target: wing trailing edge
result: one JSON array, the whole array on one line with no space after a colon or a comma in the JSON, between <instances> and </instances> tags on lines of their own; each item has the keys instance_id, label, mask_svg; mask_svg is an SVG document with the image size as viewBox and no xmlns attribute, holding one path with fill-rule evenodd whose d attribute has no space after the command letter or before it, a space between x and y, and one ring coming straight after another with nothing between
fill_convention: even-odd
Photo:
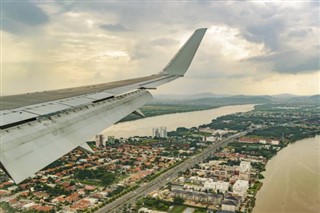
<instances>
[{"instance_id":1,"label":"wing trailing edge","mask_svg":"<svg viewBox=\"0 0 320 213\"><path fill-rule=\"evenodd\" d=\"M0 152L0 161L5 172L17 183L21 182L43 168L75 148L80 147L88 151L92 151L85 141L123 118L129 114L134 113L140 116L144 116L139 108L152 99L152 95L146 89L152 89L183 76L189 67L207 29L197 29L163 70L157 74L145 77L103 84L67 89L48 91L40 93L36 93L8 96L1 97L0 126L1 135L0 142L1 147Z\"/></svg>"}]
</instances>

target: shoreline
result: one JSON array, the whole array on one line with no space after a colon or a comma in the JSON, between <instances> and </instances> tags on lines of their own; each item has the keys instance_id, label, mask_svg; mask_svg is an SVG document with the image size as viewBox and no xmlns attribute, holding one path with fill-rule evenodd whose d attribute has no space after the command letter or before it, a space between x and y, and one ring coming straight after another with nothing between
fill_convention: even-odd
<instances>
[{"instance_id":1,"label":"shoreline","mask_svg":"<svg viewBox=\"0 0 320 213\"><path fill-rule=\"evenodd\" d=\"M289 148L297 144L297 142L301 141L302 142L305 140L310 140L314 139L316 142L318 137L319 139L320 137L320 135L316 135L312 137L306 137L289 143L285 146L279 150L278 150L276 155L274 155L271 159L267 160L265 167L265 171L261 172L261 174L265 177L260 181L262 182L262 186L260 188L257 192L255 196L256 200L255 202L255 206L253 208L253 213L257 212L257 204L256 206L259 197L262 195L261 192L261 190L265 191L267 189L267 191L270 187L269 186L268 189L265 185L266 181L268 183L274 179L276 175L275 172L276 172L280 169L278 168L273 168L273 170L270 169L272 168L268 168L272 164L274 164L275 157L278 156L281 152L279 151L287 151L288 149ZM286 191L288 188L290 186L286 186ZM284 205L287 203L283 202L282 205ZM301 143L304 145L305 145L306 141L305 143ZM281 212L286 212L285 210ZM259 199L260 201L261 199L261 198ZM284 156L279 156L282 157Z\"/></svg>"},{"instance_id":2,"label":"shoreline","mask_svg":"<svg viewBox=\"0 0 320 213\"><path fill-rule=\"evenodd\" d=\"M116 139L121 137L126 138L137 136L152 136L152 128L163 126L165 126L168 132L174 131L179 127L185 127L189 128L205 124L211 123L213 119L238 112L245 112L254 110L254 104L246 104L244 105L240 105L224 106L217 108L205 110L188 112L175 113L156 116L148 117L142 119L131 121L122 122L111 126L104 130L101 134L105 135L105 137L110 136L115 136Z\"/></svg>"},{"instance_id":3,"label":"shoreline","mask_svg":"<svg viewBox=\"0 0 320 213\"><path fill-rule=\"evenodd\" d=\"M239 106L252 105L254 106L264 104L262 103L243 103L245 104L240 103L236 103L234 104L230 104L215 106L206 106L198 105L196 106L201 107L197 109L189 109L185 111L172 111L166 112L162 114L155 114L147 115L146 113L146 116L142 118L141 117L128 118L129 116L134 116L129 114L128 116L122 119L116 123L115 124L123 123L128 122L135 121L147 118L162 116L167 115L177 114L193 112L198 112L215 109L224 107L233 106ZM156 105L147 105L147 107L151 107ZM206 107L205 108L201 108L202 107ZM163 105L166 106L168 105ZM126 119L127 117L128 119Z\"/></svg>"}]
</instances>

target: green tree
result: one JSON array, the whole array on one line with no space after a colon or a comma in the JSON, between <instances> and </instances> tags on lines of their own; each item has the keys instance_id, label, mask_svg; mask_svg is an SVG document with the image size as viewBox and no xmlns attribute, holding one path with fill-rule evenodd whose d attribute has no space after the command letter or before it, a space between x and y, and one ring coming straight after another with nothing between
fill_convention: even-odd
<instances>
[{"instance_id":1,"label":"green tree","mask_svg":"<svg viewBox=\"0 0 320 213\"><path fill-rule=\"evenodd\" d=\"M173 199L173 203L179 205L183 204L184 203L184 199L180 197L176 197Z\"/></svg>"},{"instance_id":2,"label":"green tree","mask_svg":"<svg viewBox=\"0 0 320 213\"><path fill-rule=\"evenodd\" d=\"M103 175L101 179L101 182L105 185L109 185L113 183L116 178L115 174L111 173L107 173Z\"/></svg>"}]
</instances>

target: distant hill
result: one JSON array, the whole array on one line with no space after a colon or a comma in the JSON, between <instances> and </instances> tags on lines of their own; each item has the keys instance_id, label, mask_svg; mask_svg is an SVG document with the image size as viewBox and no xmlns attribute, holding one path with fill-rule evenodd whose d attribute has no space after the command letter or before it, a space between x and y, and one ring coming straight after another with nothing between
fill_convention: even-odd
<instances>
[{"instance_id":1,"label":"distant hill","mask_svg":"<svg viewBox=\"0 0 320 213\"><path fill-rule=\"evenodd\" d=\"M249 104L268 103L272 101L267 97L263 96L251 96L237 95L239 96L235 96L216 98L204 98L192 100L184 101L185 104L204 105L215 106L226 105L245 104Z\"/></svg>"},{"instance_id":2,"label":"distant hill","mask_svg":"<svg viewBox=\"0 0 320 213\"><path fill-rule=\"evenodd\" d=\"M156 95L153 97L157 100L190 100L204 98L221 97L227 97L228 95L215 94L211 93L208 92L208 93L189 94L187 95L174 95L168 94L160 95Z\"/></svg>"},{"instance_id":3,"label":"distant hill","mask_svg":"<svg viewBox=\"0 0 320 213\"><path fill-rule=\"evenodd\" d=\"M286 93L282 93L284 94L272 95L272 97L282 99L287 99L295 97L298 97L298 95L290 94Z\"/></svg>"},{"instance_id":4,"label":"distant hill","mask_svg":"<svg viewBox=\"0 0 320 213\"><path fill-rule=\"evenodd\" d=\"M224 95L209 93L199 93L201 94L179 95L156 95L154 100L151 102L154 104L168 104L179 105L183 104L192 105L197 105L218 106L225 105L246 104L267 103L300 102L310 102L315 103L320 102L320 95L306 96L300 96L292 94L267 95L252 96L250 95Z\"/></svg>"},{"instance_id":5,"label":"distant hill","mask_svg":"<svg viewBox=\"0 0 320 213\"><path fill-rule=\"evenodd\" d=\"M289 102L308 102L319 103L320 106L320 96L318 93L317 95L309 96L302 96L294 97L289 100Z\"/></svg>"}]
</instances>

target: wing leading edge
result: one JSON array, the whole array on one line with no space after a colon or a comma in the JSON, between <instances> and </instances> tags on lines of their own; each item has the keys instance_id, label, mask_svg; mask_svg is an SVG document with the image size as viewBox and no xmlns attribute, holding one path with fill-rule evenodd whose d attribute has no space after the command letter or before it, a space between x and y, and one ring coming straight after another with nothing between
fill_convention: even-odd
<instances>
[{"instance_id":1,"label":"wing leading edge","mask_svg":"<svg viewBox=\"0 0 320 213\"><path fill-rule=\"evenodd\" d=\"M206 31L205 28L196 30L193 34L169 63L162 72L150 76L128 80L90 86L28 94L1 97L1 109L0 113L1 119L0 127L1 133L1 141L0 160L5 170L17 184L21 182L49 164L79 146L88 149L84 141L97 134L129 114L135 111L140 107L152 99L152 95L147 90L169 82L184 75L189 67Z\"/></svg>"}]
</instances>

